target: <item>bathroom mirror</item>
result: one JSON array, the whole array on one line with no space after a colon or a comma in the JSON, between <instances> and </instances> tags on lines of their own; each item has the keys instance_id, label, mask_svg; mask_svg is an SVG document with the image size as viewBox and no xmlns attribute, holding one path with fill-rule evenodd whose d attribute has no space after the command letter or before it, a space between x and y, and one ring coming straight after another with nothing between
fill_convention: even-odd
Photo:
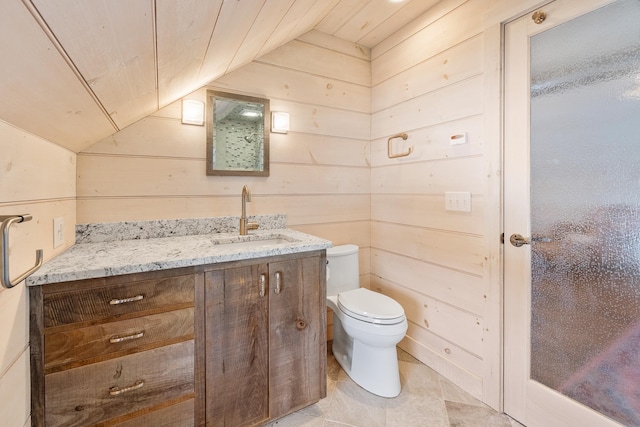
<instances>
[{"instance_id":1,"label":"bathroom mirror","mask_svg":"<svg viewBox=\"0 0 640 427\"><path fill-rule=\"evenodd\" d=\"M209 90L207 94L207 118L206 122L207 140L207 175L244 176L269 176L269 120L270 112L268 99L260 98Z\"/></svg>"}]
</instances>

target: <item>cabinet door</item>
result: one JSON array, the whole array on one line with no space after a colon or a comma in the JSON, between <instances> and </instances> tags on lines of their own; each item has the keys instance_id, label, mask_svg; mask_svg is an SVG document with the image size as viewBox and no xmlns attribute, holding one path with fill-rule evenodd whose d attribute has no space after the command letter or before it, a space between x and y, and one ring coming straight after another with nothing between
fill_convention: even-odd
<instances>
[{"instance_id":1,"label":"cabinet door","mask_svg":"<svg viewBox=\"0 0 640 427\"><path fill-rule=\"evenodd\" d=\"M269 297L270 343L270 375L269 386L271 417L277 418L315 402L326 395L326 329L325 325L326 309L324 277L324 257L316 256L273 263L269 263L269 273L270 293Z\"/></svg>"},{"instance_id":2,"label":"cabinet door","mask_svg":"<svg viewBox=\"0 0 640 427\"><path fill-rule=\"evenodd\" d=\"M210 272L205 275L206 325L206 409L207 425L220 426L247 426L257 424L269 417L268 394L268 364L269 360L268 341L268 296L266 290L268 269L265 263ZM261 280L265 285L265 292L261 292Z\"/></svg>"}]
</instances>

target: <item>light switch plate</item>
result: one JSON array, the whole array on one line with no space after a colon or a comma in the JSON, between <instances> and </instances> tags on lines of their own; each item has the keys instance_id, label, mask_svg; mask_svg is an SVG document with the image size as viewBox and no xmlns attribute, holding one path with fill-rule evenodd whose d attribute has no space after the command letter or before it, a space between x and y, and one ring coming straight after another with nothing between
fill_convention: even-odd
<instances>
[{"instance_id":1,"label":"light switch plate","mask_svg":"<svg viewBox=\"0 0 640 427\"><path fill-rule=\"evenodd\" d=\"M53 223L53 248L57 248L63 245L65 241L64 236L64 217L57 217L59 218L54 218Z\"/></svg>"},{"instance_id":2,"label":"light switch plate","mask_svg":"<svg viewBox=\"0 0 640 427\"><path fill-rule=\"evenodd\" d=\"M445 192L445 211L471 212L471 192Z\"/></svg>"}]
</instances>

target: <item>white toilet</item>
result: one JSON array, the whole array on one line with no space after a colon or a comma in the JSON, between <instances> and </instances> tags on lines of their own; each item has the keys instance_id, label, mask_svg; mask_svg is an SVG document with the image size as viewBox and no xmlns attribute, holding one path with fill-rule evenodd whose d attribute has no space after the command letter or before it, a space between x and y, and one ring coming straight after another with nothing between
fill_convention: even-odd
<instances>
[{"instance_id":1,"label":"white toilet","mask_svg":"<svg viewBox=\"0 0 640 427\"><path fill-rule=\"evenodd\" d=\"M333 354L346 373L359 385L370 392L383 397L396 397L401 390L396 349L396 345L405 335L408 325L402 306L393 299L381 294L359 287L358 245L343 245L327 249L327 306L333 310Z\"/></svg>"}]
</instances>

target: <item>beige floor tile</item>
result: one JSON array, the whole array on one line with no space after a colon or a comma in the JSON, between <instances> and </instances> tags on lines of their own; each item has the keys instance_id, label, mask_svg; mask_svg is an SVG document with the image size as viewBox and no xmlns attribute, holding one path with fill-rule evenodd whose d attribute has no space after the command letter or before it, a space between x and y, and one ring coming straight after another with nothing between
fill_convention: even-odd
<instances>
[{"instance_id":1,"label":"beige floor tile","mask_svg":"<svg viewBox=\"0 0 640 427\"><path fill-rule=\"evenodd\" d=\"M366 391L356 384L350 381L342 381L337 383L327 415L327 420L348 424L359 427L385 427L386 419L386 399L372 394Z\"/></svg>"},{"instance_id":2,"label":"beige floor tile","mask_svg":"<svg viewBox=\"0 0 640 427\"><path fill-rule=\"evenodd\" d=\"M403 361L413 363L421 364L421 362L410 354L398 347L397 348L398 361Z\"/></svg>"},{"instance_id":3,"label":"beige floor tile","mask_svg":"<svg viewBox=\"0 0 640 427\"><path fill-rule=\"evenodd\" d=\"M269 427L323 427L324 423L324 419L323 418L307 416L299 413L295 413L280 419L270 424L269 423Z\"/></svg>"},{"instance_id":4,"label":"beige floor tile","mask_svg":"<svg viewBox=\"0 0 640 427\"><path fill-rule=\"evenodd\" d=\"M386 420L386 427L449 427L448 417L444 401L442 399L429 397L420 393L413 394L407 391L403 391L397 398L389 399L387 403Z\"/></svg>"},{"instance_id":5,"label":"beige floor tile","mask_svg":"<svg viewBox=\"0 0 640 427\"><path fill-rule=\"evenodd\" d=\"M444 400L483 407L486 407L486 405L466 392L449 380L443 377L438 375L439 377L440 386L442 390Z\"/></svg>"},{"instance_id":6,"label":"beige floor tile","mask_svg":"<svg viewBox=\"0 0 640 427\"><path fill-rule=\"evenodd\" d=\"M327 356L327 376L329 380L337 381L344 375L346 375L339 364L336 359L330 351Z\"/></svg>"},{"instance_id":7,"label":"beige floor tile","mask_svg":"<svg viewBox=\"0 0 640 427\"><path fill-rule=\"evenodd\" d=\"M401 384L403 391L414 394L436 399L443 400L443 394L439 379L441 377L434 370L423 364L415 364L415 363L399 361L399 365Z\"/></svg>"},{"instance_id":8,"label":"beige floor tile","mask_svg":"<svg viewBox=\"0 0 640 427\"><path fill-rule=\"evenodd\" d=\"M450 402L445 402L451 427L512 427L509 417L504 414L500 414L488 407L482 407L455 402Z\"/></svg>"},{"instance_id":9,"label":"beige floor tile","mask_svg":"<svg viewBox=\"0 0 640 427\"><path fill-rule=\"evenodd\" d=\"M327 397L316 403L276 422L272 423L269 427L449 427L523 427L504 414L498 413L470 395L407 353L399 349L398 354L402 391L398 397L390 399L379 397L368 392L353 382L339 365L330 352L327 359Z\"/></svg>"},{"instance_id":10,"label":"beige floor tile","mask_svg":"<svg viewBox=\"0 0 640 427\"><path fill-rule=\"evenodd\" d=\"M322 426L325 427L357 427L349 424L340 423L332 421L326 420L324 425Z\"/></svg>"},{"instance_id":11,"label":"beige floor tile","mask_svg":"<svg viewBox=\"0 0 640 427\"><path fill-rule=\"evenodd\" d=\"M306 416L326 418L332 400L332 396L328 393L327 397L314 404L295 412ZM329 390L329 384L328 387Z\"/></svg>"}]
</instances>

